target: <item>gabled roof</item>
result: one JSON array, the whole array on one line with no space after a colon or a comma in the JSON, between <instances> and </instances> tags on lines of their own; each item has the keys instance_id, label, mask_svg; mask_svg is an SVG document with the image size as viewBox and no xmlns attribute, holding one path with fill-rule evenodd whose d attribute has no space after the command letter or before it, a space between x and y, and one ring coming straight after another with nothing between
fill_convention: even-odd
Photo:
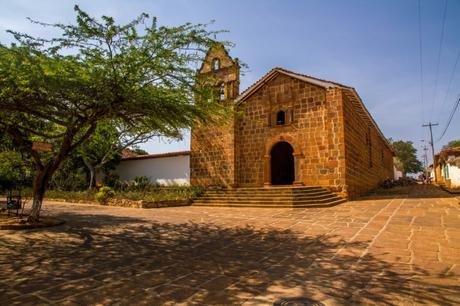
<instances>
[{"instance_id":1,"label":"gabled roof","mask_svg":"<svg viewBox=\"0 0 460 306\"><path fill-rule=\"evenodd\" d=\"M250 86L235 99L235 104L240 104L248 98L269 81L279 74L283 74L302 81L327 89L332 88L339 88L344 89L347 96L351 101L360 115L361 115L368 125L373 125L376 129L384 142L391 151L394 152L392 147L378 126L365 106L362 100L355 89L352 87L341 84L337 82L325 80L291 71L280 67L275 67L266 74L260 79Z\"/></svg>"},{"instance_id":2,"label":"gabled roof","mask_svg":"<svg viewBox=\"0 0 460 306\"><path fill-rule=\"evenodd\" d=\"M442 156L453 155L457 156L460 155L460 146L458 147L454 147L443 149L438 153L434 156L444 155Z\"/></svg>"},{"instance_id":3,"label":"gabled roof","mask_svg":"<svg viewBox=\"0 0 460 306\"><path fill-rule=\"evenodd\" d=\"M352 88L336 82L325 80L302 74L298 73L279 67L275 67L266 74L260 79L250 86L237 97L235 101L237 103L242 102L258 90L262 86L267 82L279 74L283 74L297 79L320 87L327 88L337 87L346 88Z\"/></svg>"}]
</instances>

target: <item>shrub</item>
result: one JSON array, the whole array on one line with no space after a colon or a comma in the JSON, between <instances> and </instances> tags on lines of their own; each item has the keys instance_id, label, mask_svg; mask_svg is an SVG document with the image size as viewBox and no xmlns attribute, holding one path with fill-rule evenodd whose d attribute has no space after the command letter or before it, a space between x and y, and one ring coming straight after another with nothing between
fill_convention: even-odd
<instances>
[{"instance_id":1,"label":"shrub","mask_svg":"<svg viewBox=\"0 0 460 306\"><path fill-rule=\"evenodd\" d=\"M115 173L111 172L104 174L103 181L104 185L111 187L115 189L120 189L122 184L122 183L119 176Z\"/></svg>"},{"instance_id":2,"label":"shrub","mask_svg":"<svg viewBox=\"0 0 460 306\"><path fill-rule=\"evenodd\" d=\"M26 160L22 156L19 152L13 151L0 151L0 192L5 192L12 189L20 189L25 186L30 186L32 178L32 172Z\"/></svg>"},{"instance_id":3,"label":"shrub","mask_svg":"<svg viewBox=\"0 0 460 306\"><path fill-rule=\"evenodd\" d=\"M136 176L134 179L134 185L136 190L141 191L145 191L151 187L152 185L149 178L145 176Z\"/></svg>"},{"instance_id":4,"label":"shrub","mask_svg":"<svg viewBox=\"0 0 460 306\"><path fill-rule=\"evenodd\" d=\"M104 186L99 189L99 191L95 194L95 198L97 202L103 205L106 205L109 200L115 196L115 193L112 188L111 188L107 186Z\"/></svg>"}]
</instances>

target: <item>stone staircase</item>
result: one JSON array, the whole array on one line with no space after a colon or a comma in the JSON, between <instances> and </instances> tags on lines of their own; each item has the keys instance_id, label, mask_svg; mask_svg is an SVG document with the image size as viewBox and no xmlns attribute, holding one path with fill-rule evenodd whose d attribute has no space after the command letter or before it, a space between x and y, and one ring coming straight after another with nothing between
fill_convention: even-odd
<instances>
[{"instance_id":1,"label":"stone staircase","mask_svg":"<svg viewBox=\"0 0 460 306\"><path fill-rule=\"evenodd\" d=\"M346 202L346 199L339 196L322 187L297 187L289 186L286 187L250 188L239 188L220 190L208 190L200 197L195 200L192 205L197 206L230 207L253 207L292 208L319 207L327 207Z\"/></svg>"}]
</instances>

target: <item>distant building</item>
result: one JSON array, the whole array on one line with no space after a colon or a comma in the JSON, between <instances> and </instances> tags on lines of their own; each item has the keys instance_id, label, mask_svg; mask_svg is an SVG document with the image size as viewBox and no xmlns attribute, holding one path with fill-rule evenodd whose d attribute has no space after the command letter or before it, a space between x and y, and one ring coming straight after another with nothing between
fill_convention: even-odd
<instances>
[{"instance_id":1,"label":"distant building","mask_svg":"<svg viewBox=\"0 0 460 306\"><path fill-rule=\"evenodd\" d=\"M394 165L394 169L393 173L394 173L393 177L396 181L397 180L403 177L403 175L402 171L398 170Z\"/></svg>"},{"instance_id":2,"label":"distant building","mask_svg":"<svg viewBox=\"0 0 460 306\"><path fill-rule=\"evenodd\" d=\"M117 167L114 172L119 176L121 181L130 181L139 176L144 176L149 178L152 183L160 185L189 185L190 181L189 173L190 173L190 151L184 151L182 152L176 152L160 154L140 155L124 153L120 163Z\"/></svg>"},{"instance_id":3,"label":"distant building","mask_svg":"<svg viewBox=\"0 0 460 306\"><path fill-rule=\"evenodd\" d=\"M445 149L435 155L436 163L436 172L438 181L437 182L444 185L449 188L460 188L460 147ZM434 175L431 167L432 178L434 178Z\"/></svg>"}]
</instances>

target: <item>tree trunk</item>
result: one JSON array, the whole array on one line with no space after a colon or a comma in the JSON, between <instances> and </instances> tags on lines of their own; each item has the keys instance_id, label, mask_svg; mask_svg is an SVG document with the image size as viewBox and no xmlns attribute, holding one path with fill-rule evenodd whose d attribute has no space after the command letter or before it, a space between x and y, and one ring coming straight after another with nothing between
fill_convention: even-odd
<instances>
[{"instance_id":1,"label":"tree trunk","mask_svg":"<svg viewBox=\"0 0 460 306\"><path fill-rule=\"evenodd\" d=\"M89 178L88 191L92 190L93 189L95 185L96 171L96 167L94 166L84 158L83 157L83 161L89 172Z\"/></svg>"},{"instance_id":2,"label":"tree trunk","mask_svg":"<svg viewBox=\"0 0 460 306\"><path fill-rule=\"evenodd\" d=\"M87 189L92 190L94 188L95 184L95 168L93 167L89 167L90 175L89 188Z\"/></svg>"},{"instance_id":3,"label":"tree trunk","mask_svg":"<svg viewBox=\"0 0 460 306\"><path fill-rule=\"evenodd\" d=\"M46 188L50 178L52 174L49 168L38 172L35 178L33 188L33 197L32 208L29 216L27 220L28 222L33 223L39 222L39 218L43 200Z\"/></svg>"}]
</instances>

